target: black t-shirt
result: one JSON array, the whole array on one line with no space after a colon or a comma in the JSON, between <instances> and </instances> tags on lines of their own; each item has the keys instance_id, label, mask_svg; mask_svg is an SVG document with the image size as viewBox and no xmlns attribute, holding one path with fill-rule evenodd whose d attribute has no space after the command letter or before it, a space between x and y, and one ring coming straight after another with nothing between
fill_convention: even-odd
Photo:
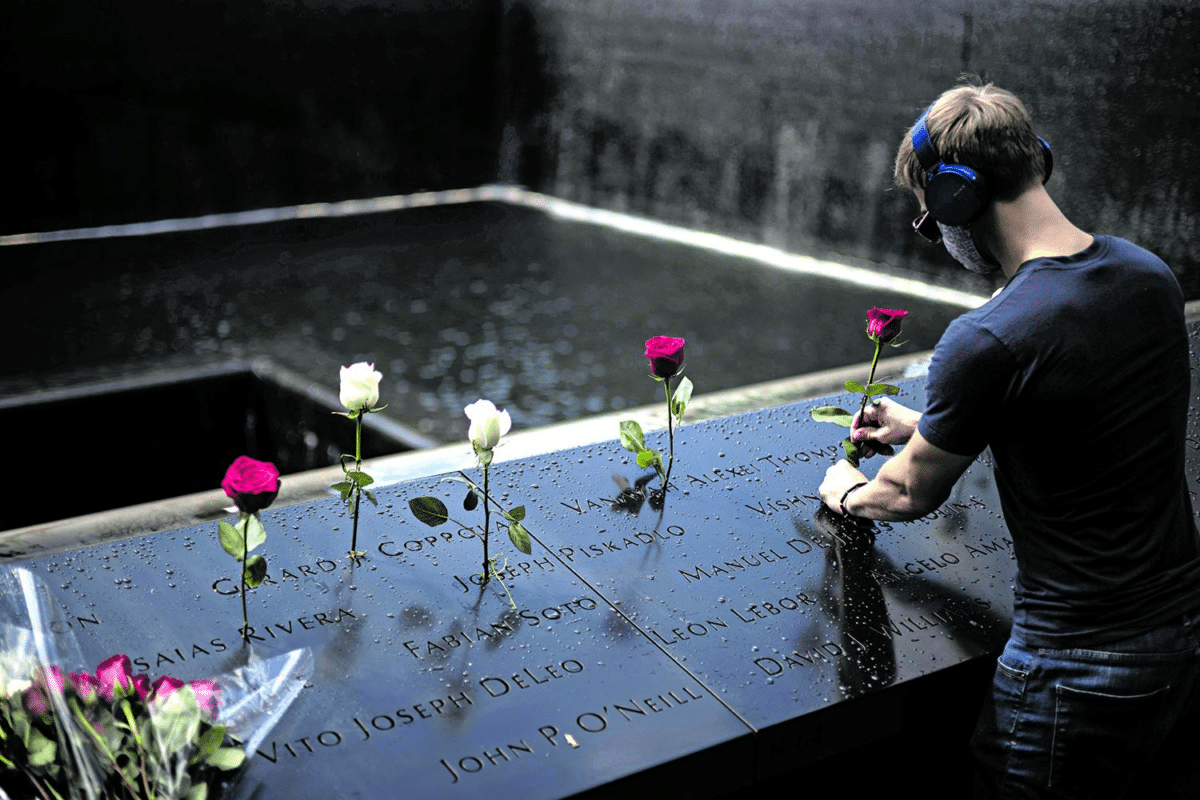
<instances>
[{"instance_id":1,"label":"black t-shirt","mask_svg":"<svg viewBox=\"0 0 1200 800\"><path fill-rule=\"evenodd\" d=\"M1014 607L1014 635L1034 646L1072 647L1114 640L1155 626L1180 613L1200 608L1200 545L1184 472L1186 419L1190 388L1190 369L1182 293L1172 271L1155 255L1115 237L1097 237L1091 247L1071 257L1027 261L997 297L953 322L937 346L929 371L928 404L918 429L929 442L956 455L977 455L990 445L1004 514L1012 537L1018 569Z\"/></svg>"}]
</instances>

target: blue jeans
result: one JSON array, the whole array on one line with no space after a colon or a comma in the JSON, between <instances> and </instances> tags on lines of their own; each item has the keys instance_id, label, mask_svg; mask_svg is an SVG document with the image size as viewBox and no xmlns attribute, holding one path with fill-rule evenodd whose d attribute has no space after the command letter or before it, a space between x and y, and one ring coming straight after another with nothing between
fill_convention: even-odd
<instances>
[{"instance_id":1,"label":"blue jeans","mask_svg":"<svg viewBox=\"0 0 1200 800\"><path fill-rule=\"evenodd\" d=\"M1041 798L1200 798L1200 641L1195 617L1189 616L1174 623L1104 647L1104 651L1083 649L1054 650L1024 645L1012 637L999 658L991 693L985 702L972 742L976 771L976 798Z\"/></svg>"}]
</instances>

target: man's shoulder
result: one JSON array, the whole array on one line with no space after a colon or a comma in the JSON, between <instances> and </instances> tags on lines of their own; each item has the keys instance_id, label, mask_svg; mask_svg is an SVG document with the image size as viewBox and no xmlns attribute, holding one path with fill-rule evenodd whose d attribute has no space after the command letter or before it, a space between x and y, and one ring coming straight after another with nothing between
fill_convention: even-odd
<instances>
[{"instance_id":1,"label":"man's shoulder","mask_svg":"<svg viewBox=\"0 0 1200 800\"><path fill-rule=\"evenodd\" d=\"M946 333L961 336L986 331L1001 341L1024 338L1044 328L1061 326L1063 320L1074 320L1081 314L1105 312L1135 293L1144 298L1148 295L1164 306L1177 305L1182 297L1177 279L1165 262L1153 253L1127 240L1114 236L1096 235L1092 245L1080 253L1060 258L1039 258L1026 263L1002 290L981 306L961 315Z\"/></svg>"}]
</instances>

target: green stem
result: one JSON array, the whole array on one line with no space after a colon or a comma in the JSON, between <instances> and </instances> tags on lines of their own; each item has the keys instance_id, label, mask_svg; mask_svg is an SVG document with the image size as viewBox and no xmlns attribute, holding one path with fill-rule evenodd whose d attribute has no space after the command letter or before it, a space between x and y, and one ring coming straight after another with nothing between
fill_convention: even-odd
<instances>
[{"instance_id":1,"label":"green stem","mask_svg":"<svg viewBox=\"0 0 1200 800\"><path fill-rule=\"evenodd\" d=\"M881 341L875 341L875 350L871 365L870 372L867 383L868 388L874 382L874 378L877 365L881 351L882 345ZM865 410L866 405L869 399L869 394L864 392L859 412L861 421L861 415Z\"/></svg>"},{"instance_id":2,"label":"green stem","mask_svg":"<svg viewBox=\"0 0 1200 800\"><path fill-rule=\"evenodd\" d=\"M144 746L139 728L132 712L128 700L122 700L120 706L133 736L139 764L139 774L146 797L151 797L146 768Z\"/></svg>"},{"instance_id":3,"label":"green stem","mask_svg":"<svg viewBox=\"0 0 1200 800\"><path fill-rule=\"evenodd\" d=\"M243 614L243 620L242 635L244 641L248 641L248 620L246 590L246 564L248 557L248 527L250 515L247 514L244 522L243 535L243 556L241 560L242 570L239 583L240 583L241 602Z\"/></svg>"},{"instance_id":4,"label":"green stem","mask_svg":"<svg viewBox=\"0 0 1200 800\"><path fill-rule=\"evenodd\" d=\"M86 732L90 734L101 753L111 762L112 766L132 796L136 796L137 788L117 762L116 757L108 747L104 739L94 728L91 723L85 716L75 700L71 699L69 703L76 717Z\"/></svg>"},{"instance_id":5,"label":"green stem","mask_svg":"<svg viewBox=\"0 0 1200 800\"><path fill-rule=\"evenodd\" d=\"M351 553L358 553L356 544L359 512L361 501L361 487L356 479L354 485L354 503L353 512ZM355 469L356 473L361 472L361 442L362 416L364 412L360 411L356 418Z\"/></svg>"},{"instance_id":6,"label":"green stem","mask_svg":"<svg viewBox=\"0 0 1200 800\"><path fill-rule=\"evenodd\" d=\"M490 525L488 505L490 498L487 488L488 482L488 471L484 466L484 485L482 489L477 485L463 472L458 473L472 490L482 494L484 498L485 524L484 529L484 555L483 570L481 576L486 584L493 576L497 579L507 595L513 609L518 608L508 588L499 572L495 570L491 560L488 556L488 541L487 526ZM467 529L472 527L447 515L446 520ZM503 514L504 512L503 506L497 504Z\"/></svg>"},{"instance_id":7,"label":"green stem","mask_svg":"<svg viewBox=\"0 0 1200 800\"><path fill-rule=\"evenodd\" d=\"M50 796L46 790L53 791L55 797L59 797L58 792L48 787L43 787L41 783L33 773L27 769L22 768L22 771L29 782L37 791L39 797L44 798L44 800L50 800Z\"/></svg>"},{"instance_id":8,"label":"green stem","mask_svg":"<svg viewBox=\"0 0 1200 800\"><path fill-rule=\"evenodd\" d=\"M671 377L664 379L664 389L666 398L668 415L668 426L669 448L668 458L666 471L663 477L663 491L665 495L668 488L669 479L673 462L673 411L671 401Z\"/></svg>"},{"instance_id":9,"label":"green stem","mask_svg":"<svg viewBox=\"0 0 1200 800\"><path fill-rule=\"evenodd\" d=\"M485 584L491 576L492 572L490 567L489 550L490 516L490 500L488 488L489 480L489 465L484 463L483 468L483 500L484 514L483 537L483 571Z\"/></svg>"}]
</instances>

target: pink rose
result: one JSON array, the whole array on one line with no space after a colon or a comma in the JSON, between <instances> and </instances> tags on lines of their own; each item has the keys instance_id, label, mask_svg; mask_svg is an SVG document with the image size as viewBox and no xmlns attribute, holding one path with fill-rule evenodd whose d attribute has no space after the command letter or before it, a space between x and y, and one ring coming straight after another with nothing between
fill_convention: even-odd
<instances>
[{"instance_id":1,"label":"pink rose","mask_svg":"<svg viewBox=\"0 0 1200 800\"><path fill-rule=\"evenodd\" d=\"M133 692L134 688L134 682L130 660L127 655L119 654L112 656L104 661L97 667L98 691L101 697L106 701L110 703L114 701L118 686L124 697Z\"/></svg>"},{"instance_id":2,"label":"pink rose","mask_svg":"<svg viewBox=\"0 0 1200 800\"><path fill-rule=\"evenodd\" d=\"M96 677L90 673L82 670L79 670L70 674L70 680L76 691L85 703L94 701L99 694L100 684Z\"/></svg>"},{"instance_id":3,"label":"pink rose","mask_svg":"<svg viewBox=\"0 0 1200 800\"><path fill-rule=\"evenodd\" d=\"M650 361L650 369L653 376L664 379L670 378L679 372L683 364L685 340L680 338L661 336L656 336L646 341L645 355Z\"/></svg>"},{"instance_id":4,"label":"pink rose","mask_svg":"<svg viewBox=\"0 0 1200 800\"><path fill-rule=\"evenodd\" d=\"M245 456L239 456L228 469L221 483L222 488L242 512L254 513L269 506L276 497L280 487L279 472L273 464L256 460Z\"/></svg>"},{"instance_id":5,"label":"pink rose","mask_svg":"<svg viewBox=\"0 0 1200 800\"><path fill-rule=\"evenodd\" d=\"M66 680L63 670L57 666L50 665L37 670L34 679L35 684L45 687L57 694L62 694Z\"/></svg>"},{"instance_id":6,"label":"pink rose","mask_svg":"<svg viewBox=\"0 0 1200 800\"><path fill-rule=\"evenodd\" d=\"M903 318L908 314L907 310L875 308L868 310L868 325L866 330L868 337L883 344L891 343L900 335Z\"/></svg>"},{"instance_id":7,"label":"pink rose","mask_svg":"<svg viewBox=\"0 0 1200 800\"><path fill-rule=\"evenodd\" d=\"M221 705L220 686L216 680L208 679L199 679L188 682L194 692L200 708L212 718L216 718L220 710Z\"/></svg>"},{"instance_id":8,"label":"pink rose","mask_svg":"<svg viewBox=\"0 0 1200 800\"><path fill-rule=\"evenodd\" d=\"M27 712L34 717L40 717L50 712L51 708L51 703L48 695L44 687L38 685L34 685L24 691L22 697Z\"/></svg>"},{"instance_id":9,"label":"pink rose","mask_svg":"<svg viewBox=\"0 0 1200 800\"><path fill-rule=\"evenodd\" d=\"M172 677L164 675L154 681L151 688L153 697L155 701L160 702L164 701L185 685L183 681Z\"/></svg>"},{"instance_id":10,"label":"pink rose","mask_svg":"<svg viewBox=\"0 0 1200 800\"><path fill-rule=\"evenodd\" d=\"M140 673L133 676L133 685L139 697L144 700L150 696L151 690L151 685L147 675Z\"/></svg>"},{"instance_id":11,"label":"pink rose","mask_svg":"<svg viewBox=\"0 0 1200 800\"><path fill-rule=\"evenodd\" d=\"M63 672L59 667L51 665L35 670L31 686L23 694L24 704L29 713L39 717L51 710L51 694L62 695L65 681Z\"/></svg>"}]
</instances>

